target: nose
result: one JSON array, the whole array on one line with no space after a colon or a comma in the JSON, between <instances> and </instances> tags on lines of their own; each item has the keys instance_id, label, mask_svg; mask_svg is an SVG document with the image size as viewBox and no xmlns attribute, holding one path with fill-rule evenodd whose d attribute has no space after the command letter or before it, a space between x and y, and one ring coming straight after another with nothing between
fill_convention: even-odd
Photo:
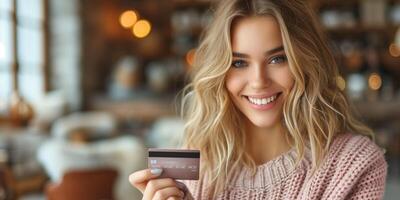
<instances>
[{"instance_id":1,"label":"nose","mask_svg":"<svg viewBox=\"0 0 400 200\"><path fill-rule=\"evenodd\" d=\"M265 67L261 62L260 64L256 64L253 66L253 70L251 70L251 74L249 82L250 82L250 86L254 89L261 89L266 88L271 84L271 80L268 75L267 71Z\"/></svg>"}]
</instances>

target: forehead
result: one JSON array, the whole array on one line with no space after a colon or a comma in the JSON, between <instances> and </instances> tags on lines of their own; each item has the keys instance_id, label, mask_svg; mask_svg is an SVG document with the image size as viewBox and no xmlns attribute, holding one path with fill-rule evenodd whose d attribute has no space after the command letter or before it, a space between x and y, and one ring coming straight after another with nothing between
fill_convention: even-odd
<instances>
[{"instance_id":1,"label":"forehead","mask_svg":"<svg viewBox=\"0 0 400 200\"><path fill-rule=\"evenodd\" d=\"M273 16L256 16L254 17L244 17L236 19L232 25L231 32L231 38L232 48L235 50L249 51L253 50L254 51L258 50L262 51L282 45L282 38L281 33L278 22L276 20Z\"/></svg>"}]
</instances>

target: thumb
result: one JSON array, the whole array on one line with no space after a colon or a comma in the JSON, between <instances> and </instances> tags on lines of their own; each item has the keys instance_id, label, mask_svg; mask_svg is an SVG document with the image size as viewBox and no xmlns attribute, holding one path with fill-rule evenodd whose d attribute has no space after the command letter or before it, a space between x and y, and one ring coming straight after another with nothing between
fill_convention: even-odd
<instances>
[{"instance_id":1,"label":"thumb","mask_svg":"<svg viewBox=\"0 0 400 200\"><path fill-rule=\"evenodd\" d=\"M147 169L139 171L132 173L129 177L129 182L135 187L143 193L146 187L148 181L161 175L162 171L162 169L160 168L155 168L151 169Z\"/></svg>"}]
</instances>

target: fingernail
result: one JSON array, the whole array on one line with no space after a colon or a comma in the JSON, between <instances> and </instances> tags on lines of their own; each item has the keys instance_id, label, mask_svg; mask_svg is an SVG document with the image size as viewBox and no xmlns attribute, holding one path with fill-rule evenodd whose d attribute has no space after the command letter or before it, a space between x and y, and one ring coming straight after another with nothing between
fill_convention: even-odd
<instances>
[{"instance_id":1,"label":"fingernail","mask_svg":"<svg viewBox=\"0 0 400 200\"><path fill-rule=\"evenodd\" d=\"M151 174L156 175L160 175L162 173L162 169L158 168L154 168L150 170Z\"/></svg>"},{"instance_id":2,"label":"fingernail","mask_svg":"<svg viewBox=\"0 0 400 200\"><path fill-rule=\"evenodd\" d=\"M129 178L129 182L132 182L132 175L129 175L128 180Z\"/></svg>"}]
</instances>

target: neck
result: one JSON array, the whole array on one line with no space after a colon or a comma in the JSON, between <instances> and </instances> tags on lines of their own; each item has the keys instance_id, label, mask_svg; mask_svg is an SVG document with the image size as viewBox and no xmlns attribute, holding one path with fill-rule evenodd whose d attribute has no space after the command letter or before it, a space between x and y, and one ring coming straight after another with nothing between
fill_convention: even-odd
<instances>
[{"instance_id":1,"label":"neck","mask_svg":"<svg viewBox=\"0 0 400 200\"><path fill-rule=\"evenodd\" d=\"M246 134L248 134L247 146L247 150L258 166L259 165L265 163L290 150L291 147L285 136L286 133L281 125L278 125L273 127L263 128L257 127L252 124L247 126Z\"/></svg>"}]
</instances>

